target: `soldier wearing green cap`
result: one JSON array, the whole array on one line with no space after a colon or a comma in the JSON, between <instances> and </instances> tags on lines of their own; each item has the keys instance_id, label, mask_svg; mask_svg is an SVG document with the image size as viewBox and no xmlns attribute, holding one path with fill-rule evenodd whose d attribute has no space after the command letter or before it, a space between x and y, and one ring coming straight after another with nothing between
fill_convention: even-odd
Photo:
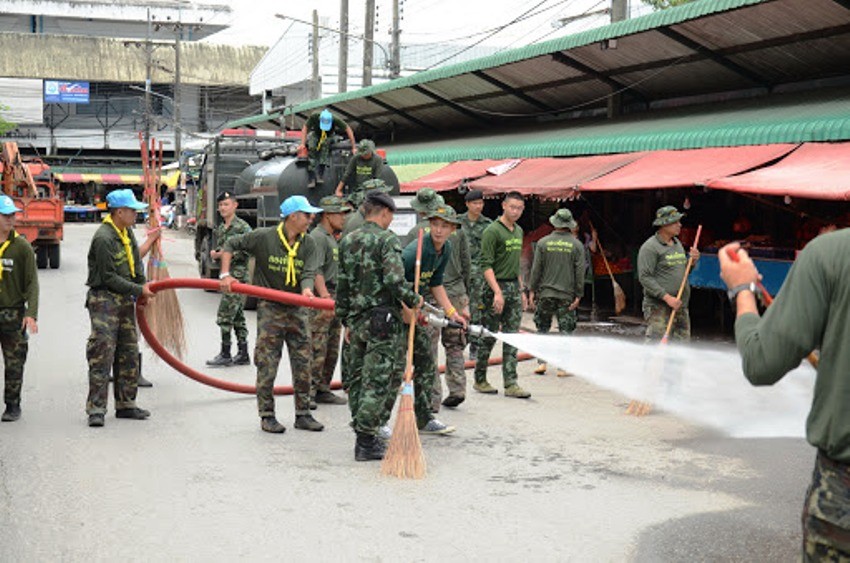
<instances>
[{"instance_id":1,"label":"soldier wearing green cap","mask_svg":"<svg viewBox=\"0 0 850 563\"><path fill-rule=\"evenodd\" d=\"M660 340L664 335L670 315L673 310L677 310L671 330L670 339L690 340L690 321L688 309L690 286L686 283L681 299L677 298L678 290L684 278L689 254L696 261L699 257L698 249L692 247L688 256L678 237L681 231L681 220L684 215L673 206L665 206L658 209L652 225L659 228L641 247L638 254L638 276L644 292L643 307L644 318L647 324L646 338Z\"/></svg>"},{"instance_id":2,"label":"soldier wearing green cap","mask_svg":"<svg viewBox=\"0 0 850 563\"><path fill-rule=\"evenodd\" d=\"M419 293L431 304L442 308L447 318L466 326L466 320L451 303L443 285L445 269L452 251L448 238L460 222L452 208L444 205L436 205L428 213L429 230L423 234L423 239L419 280ZM414 371L414 390L415 394L414 405L419 431L424 434L447 434L454 431L454 427L448 426L435 418L431 412L432 390L437 374L436 358L432 351L433 334L436 329L430 326L419 326L415 328L413 357ZM415 279L416 258L418 242L415 238L403 249L402 254L406 280L412 284ZM385 414L387 421L396 397L392 397ZM401 383L401 374L397 374L395 383L396 387Z\"/></svg>"},{"instance_id":3,"label":"soldier wearing green cap","mask_svg":"<svg viewBox=\"0 0 850 563\"><path fill-rule=\"evenodd\" d=\"M584 292L584 274L585 266L584 247L572 233L579 226L568 209L559 209L548 220L556 230L536 243L529 285L531 290L529 301L536 306L534 320L538 333L547 333L551 326L553 316L557 319L559 333L567 335L572 333L577 325L577 309ZM547 368L546 363L539 360L535 373L544 374ZM571 374L560 368L556 374L560 377L565 377Z\"/></svg>"},{"instance_id":4,"label":"soldier wearing green cap","mask_svg":"<svg viewBox=\"0 0 850 563\"><path fill-rule=\"evenodd\" d=\"M334 316L333 310L323 310L313 309L311 318L312 350L311 402L315 403L328 404L346 404L346 399L333 393L330 388L330 383L337 364L342 328L341 320ZM343 199L337 196L328 196L320 199L319 206L323 211L319 224L311 232L309 236L315 241L317 270L314 281L314 293L318 298L335 299L338 268L338 246L335 235L341 231L347 214L352 210Z\"/></svg>"},{"instance_id":5,"label":"soldier wearing green cap","mask_svg":"<svg viewBox=\"0 0 850 563\"><path fill-rule=\"evenodd\" d=\"M444 198L431 188L422 188L417 192L415 197L411 200L410 205L418 214L420 218L418 222L401 240L402 248L406 247L411 241L416 239L418 231L421 229L427 230L429 227L429 215L438 207L445 206Z\"/></svg>"},{"instance_id":6,"label":"soldier wearing green cap","mask_svg":"<svg viewBox=\"0 0 850 563\"><path fill-rule=\"evenodd\" d=\"M344 187L348 186L350 191L355 190L365 182L371 180L379 178L384 165L383 160L376 152L376 148L374 142L367 139L362 139L358 144L358 149L357 153L351 157L336 189L335 195L342 197L344 193Z\"/></svg>"}]
</instances>

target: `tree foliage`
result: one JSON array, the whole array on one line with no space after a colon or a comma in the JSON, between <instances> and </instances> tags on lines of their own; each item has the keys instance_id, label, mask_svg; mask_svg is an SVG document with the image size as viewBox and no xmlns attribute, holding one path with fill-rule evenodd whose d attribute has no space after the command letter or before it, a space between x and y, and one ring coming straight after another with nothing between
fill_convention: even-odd
<instances>
[{"instance_id":1,"label":"tree foliage","mask_svg":"<svg viewBox=\"0 0 850 563\"><path fill-rule=\"evenodd\" d=\"M0 113L0 135L4 134L8 131L14 129L16 125L6 120L2 115L2 113ZM0 104L0 112L10 109L9 108Z\"/></svg>"},{"instance_id":2,"label":"tree foliage","mask_svg":"<svg viewBox=\"0 0 850 563\"><path fill-rule=\"evenodd\" d=\"M640 0L645 4L652 6L654 10L662 10L691 2L694 0Z\"/></svg>"}]
</instances>

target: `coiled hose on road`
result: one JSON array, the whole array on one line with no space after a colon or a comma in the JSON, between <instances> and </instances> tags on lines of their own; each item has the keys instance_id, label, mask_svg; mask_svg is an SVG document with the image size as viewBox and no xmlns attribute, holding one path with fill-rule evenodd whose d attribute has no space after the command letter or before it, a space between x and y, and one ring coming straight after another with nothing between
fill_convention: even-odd
<instances>
[{"instance_id":1,"label":"coiled hose on road","mask_svg":"<svg viewBox=\"0 0 850 563\"><path fill-rule=\"evenodd\" d=\"M223 390L237 393L256 394L256 386L237 383L209 376L185 364L163 347L151 330L144 313L144 307L136 307L136 315L140 331L153 351L175 370L200 383ZM302 295L236 282L231 286L234 292L262 299L293 305L325 310L333 310L335 301L329 299L309 298ZM215 291L219 291L219 282L211 279L173 278L150 283L150 288L154 293L169 289L197 289ZM294 391L292 386L274 386L274 395L291 395ZM503 358L490 358L488 365L500 365ZM531 359L531 355L523 353L518 355L519 361ZM475 367L475 360L465 362L465 370ZM331 384L331 389L341 389L341 383L334 380ZM438 368L441 373L445 371L445 365Z\"/></svg>"}]
</instances>

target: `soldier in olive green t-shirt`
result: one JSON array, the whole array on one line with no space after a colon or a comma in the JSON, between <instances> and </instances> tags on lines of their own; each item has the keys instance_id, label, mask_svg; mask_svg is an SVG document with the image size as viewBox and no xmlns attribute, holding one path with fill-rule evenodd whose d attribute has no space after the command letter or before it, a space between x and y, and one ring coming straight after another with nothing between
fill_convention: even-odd
<instances>
[{"instance_id":1,"label":"soldier in olive green t-shirt","mask_svg":"<svg viewBox=\"0 0 850 563\"><path fill-rule=\"evenodd\" d=\"M807 441L819 450L803 513L804 549L803 560L846 561L850 556L850 526L846 516L850 511L850 496L847 485L850 480L850 410L846 404L850 392L850 283L850 228L822 235L810 242L798 256L773 303L760 319L755 296L759 275L753 263L737 242L726 246L719 253L721 277L729 288L730 298L737 307L735 330L736 341L743 360L743 373L753 385L772 385L797 366L814 349L820 349L812 406L806 424ZM738 254L739 262L732 262L729 251Z\"/></svg>"}]
</instances>

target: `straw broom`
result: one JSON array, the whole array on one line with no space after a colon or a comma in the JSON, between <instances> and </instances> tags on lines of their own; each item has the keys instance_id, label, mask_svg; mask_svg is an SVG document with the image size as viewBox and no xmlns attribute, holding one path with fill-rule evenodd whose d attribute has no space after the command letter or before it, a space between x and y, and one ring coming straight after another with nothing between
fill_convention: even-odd
<instances>
[{"instance_id":1,"label":"straw broom","mask_svg":"<svg viewBox=\"0 0 850 563\"><path fill-rule=\"evenodd\" d=\"M180 359L185 356L186 346L184 319L178 298L174 288L157 292L157 297L146 305L146 317L152 331L163 346ZM145 186L145 196L148 201L150 210L148 221L150 228L160 228L160 201L158 195L159 180L162 163L162 145L160 141L158 155L154 139L150 139L150 147L146 146L140 134L140 139ZM161 236L154 244L150 251L147 267L147 281L158 281L170 278L162 248Z\"/></svg>"},{"instance_id":2,"label":"straw broom","mask_svg":"<svg viewBox=\"0 0 850 563\"><path fill-rule=\"evenodd\" d=\"M597 234L597 238L596 242L605 265L612 282L614 296L615 310L615 314L619 315L626 308L626 296L624 291L615 278L606 257L605 253ZM597 230L591 226L594 232Z\"/></svg>"},{"instance_id":3,"label":"straw broom","mask_svg":"<svg viewBox=\"0 0 850 563\"><path fill-rule=\"evenodd\" d=\"M650 402L631 401L628 406L626 414L632 414L636 416L643 416L648 414L652 411L652 406ZM686 270L676 297L677 300L682 297L694 260L690 257L686 266ZM671 312L665 332L659 344L663 346L667 344L677 310L673 309ZM692 248L697 248L701 233L702 225L699 224Z\"/></svg>"},{"instance_id":4,"label":"straw broom","mask_svg":"<svg viewBox=\"0 0 850 563\"><path fill-rule=\"evenodd\" d=\"M417 318L417 309L413 309L409 325L405 370L400 404L394 429L384 458L381 467L381 472L386 475L407 479L420 479L424 477L426 472L426 463L421 444L414 408L413 369L413 354L415 329ZM423 230L419 229L418 236L415 268L414 291L418 296L423 238Z\"/></svg>"}]
</instances>

